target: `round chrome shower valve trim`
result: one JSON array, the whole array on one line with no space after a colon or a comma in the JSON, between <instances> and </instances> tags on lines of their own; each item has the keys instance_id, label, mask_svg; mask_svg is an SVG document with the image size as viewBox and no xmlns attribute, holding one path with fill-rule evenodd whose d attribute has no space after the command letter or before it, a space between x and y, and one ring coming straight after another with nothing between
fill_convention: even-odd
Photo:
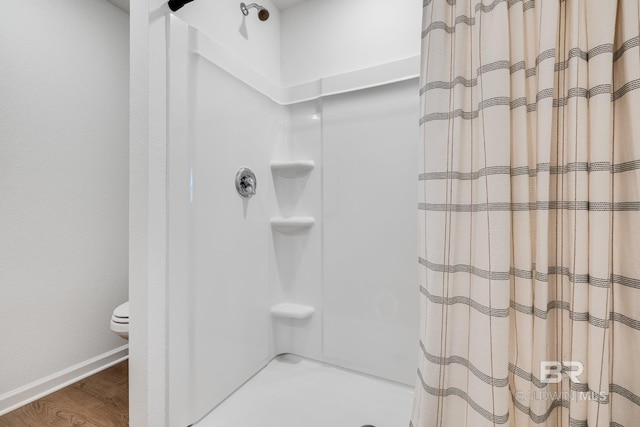
<instances>
[{"instance_id":1,"label":"round chrome shower valve trim","mask_svg":"<svg viewBox=\"0 0 640 427\"><path fill-rule=\"evenodd\" d=\"M243 197L251 197L256 194L257 184L257 180L255 175L250 169L246 167L241 167L238 171L235 178L235 184L237 192Z\"/></svg>"}]
</instances>

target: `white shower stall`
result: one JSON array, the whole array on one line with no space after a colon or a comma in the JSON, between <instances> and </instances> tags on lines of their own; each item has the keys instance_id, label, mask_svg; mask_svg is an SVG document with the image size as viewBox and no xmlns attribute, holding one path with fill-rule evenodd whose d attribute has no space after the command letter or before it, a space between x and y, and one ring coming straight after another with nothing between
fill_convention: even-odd
<instances>
[{"instance_id":1,"label":"white shower stall","mask_svg":"<svg viewBox=\"0 0 640 427\"><path fill-rule=\"evenodd\" d=\"M166 328L161 344L167 346L166 359L156 367L145 367L149 389L155 373L166 373L166 424L171 426L238 427L249 425L252 405L288 413L295 406L300 414L264 420L264 413L255 412L258 425L327 425L303 418L300 402L324 397L347 400L352 413L330 414L335 427L370 424L380 427L408 424L416 365L418 330L417 225L418 87L421 2L345 1L264 2L272 17L263 23L252 14L244 18L236 1L194 1L173 15L160 3L149 25L153 49L154 25L165 41L164 64L166 158L156 160L165 178L165 200L154 201L150 191L146 209L154 203L164 204L166 246L161 246L164 287L147 287L146 317L151 320L154 302L160 300ZM233 182L238 169L248 166L257 177L256 195L240 197ZM382 420L358 418L363 411L373 416L384 405L391 407ZM136 366L136 340L132 335L132 380L142 369ZM276 59L266 57L259 43L271 43ZM150 331L144 353L150 361L154 334ZM213 30L205 24L208 15L221 25ZM134 289L131 296L133 318L138 297ZM288 387L293 395L277 395ZM400 42L413 36L410 47ZM247 406L236 399L244 393ZM316 408L333 411L317 402ZM137 416L132 406L132 424Z\"/></svg>"}]
</instances>

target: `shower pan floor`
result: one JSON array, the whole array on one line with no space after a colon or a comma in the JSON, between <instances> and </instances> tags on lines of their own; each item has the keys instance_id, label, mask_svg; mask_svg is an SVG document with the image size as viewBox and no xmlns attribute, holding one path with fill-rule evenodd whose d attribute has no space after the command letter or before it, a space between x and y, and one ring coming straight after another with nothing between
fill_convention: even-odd
<instances>
[{"instance_id":1,"label":"shower pan floor","mask_svg":"<svg viewBox=\"0 0 640 427\"><path fill-rule=\"evenodd\" d=\"M396 427L408 425L412 407L413 389L407 386L387 381L291 355L283 355L277 357L194 427L358 427L369 425L377 427Z\"/></svg>"}]
</instances>

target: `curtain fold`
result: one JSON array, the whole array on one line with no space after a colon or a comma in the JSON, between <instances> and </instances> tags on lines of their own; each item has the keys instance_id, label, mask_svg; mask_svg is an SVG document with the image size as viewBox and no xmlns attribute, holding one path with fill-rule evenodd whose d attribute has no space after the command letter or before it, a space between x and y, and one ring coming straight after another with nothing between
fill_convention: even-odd
<instances>
[{"instance_id":1,"label":"curtain fold","mask_svg":"<svg viewBox=\"0 0 640 427\"><path fill-rule=\"evenodd\" d=\"M421 87L421 165L419 201L421 330L415 401L411 422L412 427L479 427L490 426L603 427L640 425L640 334L640 1L634 0L424 0L423 15Z\"/></svg>"}]
</instances>

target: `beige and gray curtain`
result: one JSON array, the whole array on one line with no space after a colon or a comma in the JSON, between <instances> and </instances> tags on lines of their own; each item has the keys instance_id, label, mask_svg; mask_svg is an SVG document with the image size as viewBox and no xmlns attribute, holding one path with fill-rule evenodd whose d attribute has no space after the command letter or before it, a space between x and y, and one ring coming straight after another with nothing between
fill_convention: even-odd
<instances>
[{"instance_id":1,"label":"beige and gray curtain","mask_svg":"<svg viewBox=\"0 0 640 427\"><path fill-rule=\"evenodd\" d=\"M640 427L640 0L424 0L421 89L422 170L419 178L421 330L417 386L411 425L415 427L479 427L496 426L597 427Z\"/></svg>"}]
</instances>

